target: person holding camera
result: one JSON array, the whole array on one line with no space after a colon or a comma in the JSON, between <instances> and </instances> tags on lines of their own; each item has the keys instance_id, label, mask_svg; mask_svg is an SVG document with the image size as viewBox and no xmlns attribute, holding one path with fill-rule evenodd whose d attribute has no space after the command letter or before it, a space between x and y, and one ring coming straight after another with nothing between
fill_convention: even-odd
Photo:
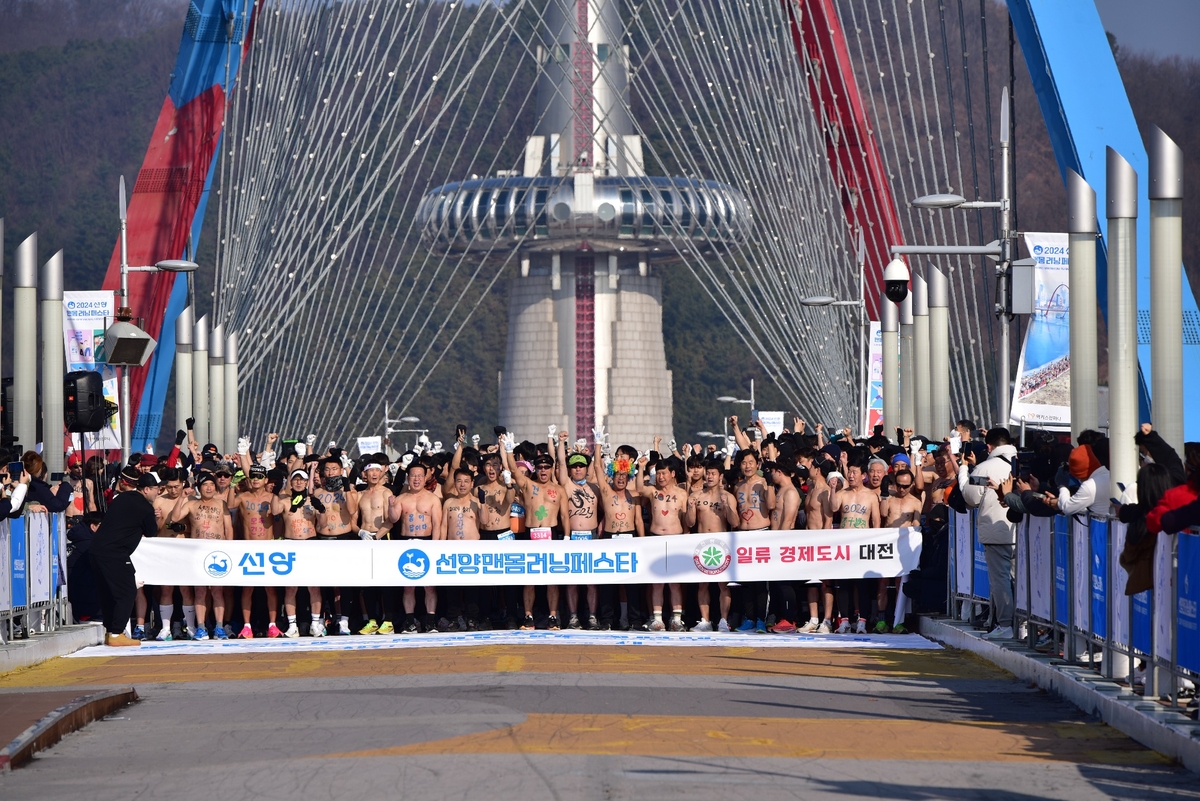
<instances>
[{"instance_id":1,"label":"person holding camera","mask_svg":"<svg viewBox=\"0 0 1200 801\"><path fill-rule=\"evenodd\" d=\"M995 427L988 430L985 439L988 457L971 469L964 463L959 469L958 483L960 491L967 506L978 509L977 526L979 541L984 547L991 593L991 609L995 627L985 636L989 639L1010 639L1014 637L1013 624L1014 615L1013 568L1016 528L995 489L1010 477L1017 452L1007 428Z\"/></svg>"}]
</instances>

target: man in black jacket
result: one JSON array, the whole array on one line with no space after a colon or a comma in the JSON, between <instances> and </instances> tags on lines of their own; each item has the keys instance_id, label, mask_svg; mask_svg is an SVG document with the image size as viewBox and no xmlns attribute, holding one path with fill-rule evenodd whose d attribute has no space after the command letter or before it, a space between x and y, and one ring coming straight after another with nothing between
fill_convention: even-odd
<instances>
[{"instance_id":1,"label":"man in black jacket","mask_svg":"<svg viewBox=\"0 0 1200 801\"><path fill-rule=\"evenodd\" d=\"M130 557L144 536L151 537L156 535L158 526L152 502L160 493L160 480L154 473L145 473L138 478L136 490L118 494L109 506L104 519L94 537L89 551L96 580L106 632L106 646L140 646L140 641L128 637L123 634L132 613L137 590L134 570Z\"/></svg>"}]
</instances>

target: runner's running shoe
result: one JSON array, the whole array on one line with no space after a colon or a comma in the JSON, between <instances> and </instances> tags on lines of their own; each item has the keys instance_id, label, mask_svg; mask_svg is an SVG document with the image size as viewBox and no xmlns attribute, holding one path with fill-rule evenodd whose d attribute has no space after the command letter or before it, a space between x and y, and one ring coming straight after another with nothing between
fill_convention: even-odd
<instances>
[{"instance_id":1,"label":"runner's running shoe","mask_svg":"<svg viewBox=\"0 0 1200 801\"><path fill-rule=\"evenodd\" d=\"M321 622L315 622L310 625L310 636L315 638L318 637L323 637L327 636L327 631L325 625Z\"/></svg>"},{"instance_id":2,"label":"runner's running shoe","mask_svg":"<svg viewBox=\"0 0 1200 801\"><path fill-rule=\"evenodd\" d=\"M723 618L719 621L717 629L719 633L731 633L731 629L726 619Z\"/></svg>"},{"instance_id":3,"label":"runner's running shoe","mask_svg":"<svg viewBox=\"0 0 1200 801\"><path fill-rule=\"evenodd\" d=\"M379 627L376 633L379 635L392 635L395 631L393 624L389 621L385 621Z\"/></svg>"},{"instance_id":4,"label":"runner's running shoe","mask_svg":"<svg viewBox=\"0 0 1200 801\"><path fill-rule=\"evenodd\" d=\"M156 639L159 641L172 641L173 639L172 629L168 626L164 626L158 633Z\"/></svg>"},{"instance_id":5,"label":"runner's running shoe","mask_svg":"<svg viewBox=\"0 0 1200 801\"><path fill-rule=\"evenodd\" d=\"M907 634L908 632L907 628L902 624L898 624L891 628L891 632L894 634Z\"/></svg>"},{"instance_id":6,"label":"runner's running shoe","mask_svg":"<svg viewBox=\"0 0 1200 801\"><path fill-rule=\"evenodd\" d=\"M146 639L146 636L144 626L138 625L133 628L131 635L131 639L142 641Z\"/></svg>"},{"instance_id":7,"label":"runner's running shoe","mask_svg":"<svg viewBox=\"0 0 1200 801\"><path fill-rule=\"evenodd\" d=\"M287 638L298 638L300 634L297 624L295 622L291 622L287 630L285 631L283 636Z\"/></svg>"},{"instance_id":8,"label":"runner's running shoe","mask_svg":"<svg viewBox=\"0 0 1200 801\"><path fill-rule=\"evenodd\" d=\"M648 623L648 630L655 632L662 632L666 630L666 626L661 619L655 618Z\"/></svg>"},{"instance_id":9,"label":"runner's running shoe","mask_svg":"<svg viewBox=\"0 0 1200 801\"><path fill-rule=\"evenodd\" d=\"M706 620L700 620L692 629L693 632L713 632L713 626L711 622Z\"/></svg>"},{"instance_id":10,"label":"runner's running shoe","mask_svg":"<svg viewBox=\"0 0 1200 801\"><path fill-rule=\"evenodd\" d=\"M341 635L350 635L351 633L349 626L348 620L339 620L339 624L338 633Z\"/></svg>"},{"instance_id":11,"label":"runner's running shoe","mask_svg":"<svg viewBox=\"0 0 1200 801\"><path fill-rule=\"evenodd\" d=\"M830 621L826 620L823 620L817 629L817 634L830 634L831 630Z\"/></svg>"},{"instance_id":12,"label":"runner's running shoe","mask_svg":"<svg viewBox=\"0 0 1200 801\"><path fill-rule=\"evenodd\" d=\"M372 635L378 633L380 627L374 619L370 619L366 625L357 632L361 635Z\"/></svg>"},{"instance_id":13,"label":"runner's running shoe","mask_svg":"<svg viewBox=\"0 0 1200 801\"><path fill-rule=\"evenodd\" d=\"M838 618L838 623L834 633L841 634L848 634L851 630L850 619L843 617Z\"/></svg>"},{"instance_id":14,"label":"runner's running shoe","mask_svg":"<svg viewBox=\"0 0 1200 801\"><path fill-rule=\"evenodd\" d=\"M244 624L244 625L238 636L239 638L244 639L253 639L254 637L252 627L248 624Z\"/></svg>"},{"instance_id":15,"label":"runner's running shoe","mask_svg":"<svg viewBox=\"0 0 1200 801\"><path fill-rule=\"evenodd\" d=\"M420 633L420 626L415 617L410 617L407 622L403 630L403 633L412 634Z\"/></svg>"},{"instance_id":16,"label":"runner's running shoe","mask_svg":"<svg viewBox=\"0 0 1200 801\"><path fill-rule=\"evenodd\" d=\"M669 630L673 632L682 632L686 630L682 619L678 617L673 617L669 625Z\"/></svg>"},{"instance_id":17,"label":"runner's running shoe","mask_svg":"<svg viewBox=\"0 0 1200 801\"><path fill-rule=\"evenodd\" d=\"M551 615L548 619L548 624L547 626L548 630L556 631L561 630L561 627L558 619L556 615Z\"/></svg>"},{"instance_id":18,"label":"runner's running shoe","mask_svg":"<svg viewBox=\"0 0 1200 801\"><path fill-rule=\"evenodd\" d=\"M618 620L618 629L622 631L628 631L630 628L630 623L628 618L623 617Z\"/></svg>"},{"instance_id":19,"label":"runner's running shoe","mask_svg":"<svg viewBox=\"0 0 1200 801\"><path fill-rule=\"evenodd\" d=\"M186 639L185 631L182 623L176 622L171 624L171 638L175 640L181 640Z\"/></svg>"},{"instance_id":20,"label":"runner's running shoe","mask_svg":"<svg viewBox=\"0 0 1200 801\"><path fill-rule=\"evenodd\" d=\"M587 630L592 631L596 631L600 630L600 626L597 619L595 615L589 615L588 620Z\"/></svg>"},{"instance_id":21,"label":"runner's running shoe","mask_svg":"<svg viewBox=\"0 0 1200 801\"><path fill-rule=\"evenodd\" d=\"M569 629L578 630L583 629L578 618L577 614L571 614L567 626Z\"/></svg>"},{"instance_id":22,"label":"runner's running shoe","mask_svg":"<svg viewBox=\"0 0 1200 801\"><path fill-rule=\"evenodd\" d=\"M777 621L771 629L773 633L780 634L789 634L796 633L797 627L789 621L782 619Z\"/></svg>"},{"instance_id":23,"label":"runner's running shoe","mask_svg":"<svg viewBox=\"0 0 1200 801\"><path fill-rule=\"evenodd\" d=\"M207 630L202 626L198 626L190 638L194 640L206 640L210 638Z\"/></svg>"},{"instance_id":24,"label":"runner's running shoe","mask_svg":"<svg viewBox=\"0 0 1200 801\"><path fill-rule=\"evenodd\" d=\"M519 630L526 631L532 631L536 629L534 618L530 615L526 615L522 624Z\"/></svg>"},{"instance_id":25,"label":"runner's running shoe","mask_svg":"<svg viewBox=\"0 0 1200 801\"><path fill-rule=\"evenodd\" d=\"M867 634L866 622L864 618L859 618L856 624L854 634Z\"/></svg>"},{"instance_id":26,"label":"runner's running shoe","mask_svg":"<svg viewBox=\"0 0 1200 801\"><path fill-rule=\"evenodd\" d=\"M268 627L267 634L267 638L278 638L282 636L282 633L274 622L271 622Z\"/></svg>"},{"instance_id":27,"label":"runner's running shoe","mask_svg":"<svg viewBox=\"0 0 1200 801\"><path fill-rule=\"evenodd\" d=\"M223 626L216 626L213 631L214 638L220 640L225 640L229 639L226 631Z\"/></svg>"},{"instance_id":28,"label":"runner's running shoe","mask_svg":"<svg viewBox=\"0 0 1200 801\"><path fill-rule=\"evenodd\" d=\"M737 627L736 631L739 633L751 633L755 631L755 622L748 619L744 619L741 624Z\"/></svg>"},{"instance_id":29,"label":"runner's running shoe","mask_svg":"<svg viewBox=\"0 0 1200 801\"><path fill-rule=\"evenodd\" d=\"M762 620L757 620L754 630L754 633L759 634L764 634L768 631L766 623Z\"/></svg>"},{"instance_id":30,"label":"runner's running shoe","mask_svg":"<svg viewBox=\"0 0 1200 801\"><path fill-rule=\"evenodd\" d=\"M811 619L799 628L799 633L814 633L818 631L819 623Z\"/></svg>"},{"instance_id":31,"label":"runner's running shoe","mask_svg":"<svg viewBox=\"0 0 1200 801\"><path fill-rule=\"evenodd\" d=\"M885 620L880 619L875 625L873 631L877 634L885 634L889 632L889 627Z\"/></svg>"}]
</instances>

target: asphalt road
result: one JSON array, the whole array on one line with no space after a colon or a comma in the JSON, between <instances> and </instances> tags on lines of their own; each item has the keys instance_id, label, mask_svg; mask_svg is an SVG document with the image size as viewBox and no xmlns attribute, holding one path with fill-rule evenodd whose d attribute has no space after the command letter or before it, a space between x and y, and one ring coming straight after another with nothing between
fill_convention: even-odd
<instances>
[{"instance_id":1,"label":"asphalt road","mask_svg":"<svg viewBox=\"0 0 1200 801\"><path fill-rule=\"evenodd\" d=\"M378 798L599 799L951 798L1026 799L1059 798L1200 799L1199 778L1058 700L966 654L950 651L845 651L754 648L752 638L727 648L689 648L527 645L385 651L191 655L62 659L0 678L0 693L134 684L143 700L45 750L28 766L0 778L1 799L372 799Z\"/></svg>"}]
</instances>

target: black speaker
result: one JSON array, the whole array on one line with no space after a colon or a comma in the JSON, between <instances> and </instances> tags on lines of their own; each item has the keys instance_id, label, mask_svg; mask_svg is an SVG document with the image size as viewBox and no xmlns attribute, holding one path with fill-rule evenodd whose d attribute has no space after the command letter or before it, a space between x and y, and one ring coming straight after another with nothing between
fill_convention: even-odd
<instances>
[{"instance_id":1,"label":"black speaker","mask_svg":"<svg viewBox=\"0 0 1200 801\"><path fill-rule=\"evenodd\" d=\"M104 428L107 424L111 414L103 394L103 380L101 374L95 371L76 371L67 374L64 378L64 421L68 431L75 433L96 432Z\"/></svg>"}]
</instances>

